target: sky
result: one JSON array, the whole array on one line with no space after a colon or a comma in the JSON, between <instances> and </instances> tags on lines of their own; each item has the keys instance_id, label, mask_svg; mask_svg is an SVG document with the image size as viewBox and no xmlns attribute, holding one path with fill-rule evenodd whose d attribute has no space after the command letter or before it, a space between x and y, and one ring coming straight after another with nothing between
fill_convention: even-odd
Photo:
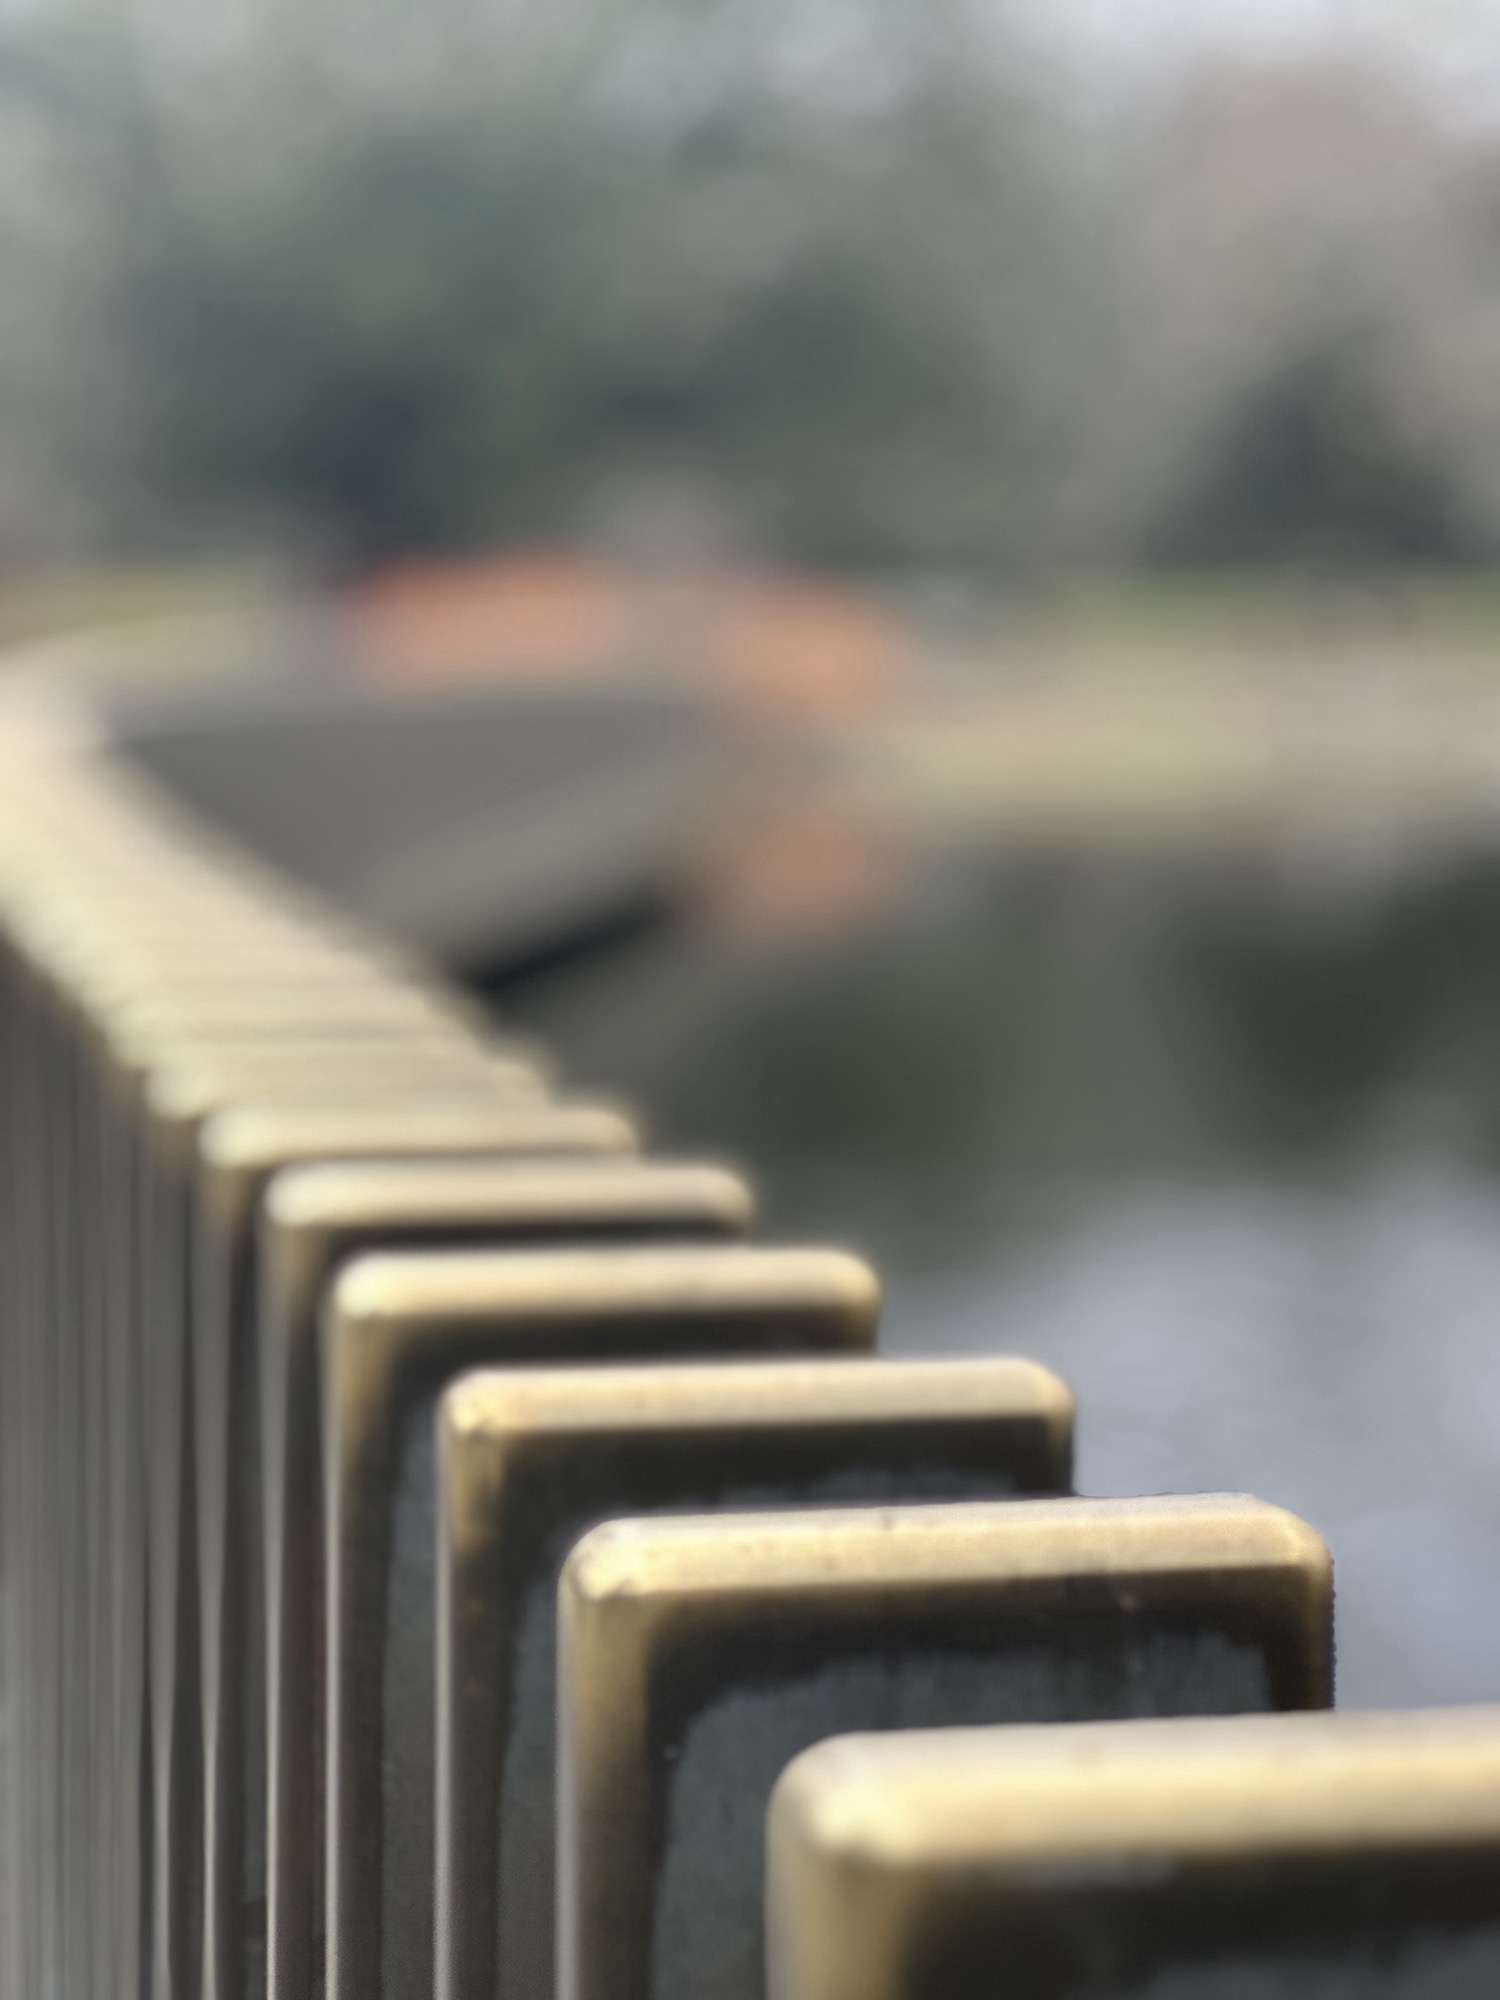
<instances>
[{"instance_id":1,"label":"sky","mask_svg":"<svg viewBox=\"0 0 1500 2000\"><path fill-rule=\"evenodd\" d=\"M1216 53L1271 57L1330 49L1356 53L1413 68L1452 101L1458 116L1500 120L1500 0L1022 0L1021 11L1032 33L1082 65L1095 88L1127 90L1149 84L1164 73Z\"/></svg>"}]
</instances>

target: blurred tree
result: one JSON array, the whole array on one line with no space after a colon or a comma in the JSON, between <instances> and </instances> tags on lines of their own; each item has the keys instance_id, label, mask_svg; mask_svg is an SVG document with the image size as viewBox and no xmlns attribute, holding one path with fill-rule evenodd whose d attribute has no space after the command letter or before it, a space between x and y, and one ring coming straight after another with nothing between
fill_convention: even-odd
<instances>
[{"instance_id":1,"label":"blurred tree","mask_svg":"<svg viewBox=\"0 0 1500 2000\"><path fill-rule=\"evenodd\" d=\"M76 0L11 23L0 70L30 116L44 118L90 208L95 325L112 361L109 409L96 412L128 534L301 532L357 557L566 530L601 477L625 463L676 457L706 466L795 549L850 558L1002 553L1021 538L1047 456L1046 362L1069 225L1065 202L1040 159L1043 119L1006 84L1003 51L981 9L865 0L831 11L818 0L561 0L545 11L486 0L339 7L246 0L210 21L181 6Z\"/></svg>"},{"instance_id":2,"label":"blurred tree","mask_svg":"<svg viewBox=\"0 0 1500 2000\"><path fill-rule=\"evenodd\" d=\"M988 564L1136 559L1403 560L1500 549L1500 295L1494 143L1405 75L1336 55L1169 70L1105 114L1026 54L1015 24L1043 1L937 0L424 0L14 0L0 24L0 560L100 543L124 550L290 544L342 560L572 533L655 479L727 501L787 553L845 562Z\"/></svg>"},{"instance_id":3,"label":"blurred tree","mask_svg":"<svg viewBox=\"0 0 1500 2000\"><path fill-rule=\"evenodd\" d=\"M1108 221L1108 363L1083 387L1079 541L1089 552L1218 561L1424 561L1494 548L1500 523L1500 429L1494 421L1497 342L1496 270L1481 191L1495 181L1488 146L1416 78L1338 48L1294 59L1222 62L1193 68L1109 136L1098 198Z\"/></svg>"},{"instance_id":4,"label":"blurred tree","mask_svg":"<svg viewBox=\"0 0 1500 2000\"><path fill-rule=\"evenodd\" d=\"M1225 564L1298 561L1316 564L1369 563L1447 563L1474 553L1474 539L1451 478L1400 434L1354 348L1337 345L1289 363L1234 406L1154 537L1151 553L1168 562Z\"/></svg>"}]
</instances>

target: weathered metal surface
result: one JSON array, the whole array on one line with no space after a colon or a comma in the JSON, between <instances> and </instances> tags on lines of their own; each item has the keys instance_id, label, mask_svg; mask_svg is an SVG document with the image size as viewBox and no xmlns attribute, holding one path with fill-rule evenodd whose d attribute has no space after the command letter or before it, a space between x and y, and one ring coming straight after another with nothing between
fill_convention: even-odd
<instances>
[{"instance_id":1,"label":"weathered metal surface","mask_svg":"<svg viewBox=\"0 0 1500 2000\"><path fill-rule=\"evenodd\" d=\"M436 1992L440 2000L518 2000L553 1989L555 1606L558 1571L572 1541L611 1514L1069 1491L1072 1459L1073 1398L1053 1374L1031 1363L1000 1358L974 1361L782 1361L492 1372L467 1377L444 1397L438 1427L437 1953L435 1987L427 1909L393 1942L389 1890L421 1864L387 1829L385 1992Z\"/></svg>"},{"instance_id":2,"label":"weathered metal surface","mask_svg":"<svg viewBox=\"0 0 1500 2000\"><path fill-rule=\"evenodd\" d=\"M451 1158L326 1163L285 1169L270 1182L259 1221L258 1276L262 1462L266 1531L268 1987L284 2000L310 1993L321 1981L321 1790L315 1779L322 1747L321 1694L315 1663L322 1655L319 1312L327 1285L349 1257L374 1244L399 1249L665 1237L683 1239L739 1235L749 1222L753 1202L742 1180L720 1167L664 1162Z\"/></svg>"},{"instance_id":3,"label":"weathered metal surface","mask_svg":"<svg viewBox=\"0 0 1500 2000\"><path fill-rule=\"evenodd\" d=\"M398 1052L365 1087L346 1098L233 1104L196 1123L193 1146L190 1232L194 1471L203 1779L203 2000L237 2000L264 1985L263 1944L251 1927L266 1901L263 1569L258 1528L263 1487L257 1422L260 1370L255 1344L258 1316L254 1235L259 1196L272 1172L297 1160L393 1155L626 1153L636 1143L632 1126L610 1107L490 1097L482 1087L465 1100L449 1085L405 1084Z\"/></svg>"},{"instance_id":4,"label":"weathered metal surface","mask_svg":"<svg viewBox=\"0 0 1500 2000\"><path fill-rule=\"evenodd\" d=\"M925 1732L834 1740L804 1753L780 1779L770 1813L768 1935L770 2000L1081 2000L1335 2000L1488 2000L1500 1987L1500 1710L1491 1708Z\"/></svg>"},{"instance_id":5,"label":"weathered metal surface","mask_svg":"<svg viewBox=\"0 0 1500 2000\"><path fill-rule=\"evenodd\" d=\"M398 1705L407 1716L432 1700L432 1408L443 1383L478 1363L519 1365L704 1352L862 1351L873 1337L879 1287L865 1264L835 1251L672 1247L378 1254L358 1258L340 1275L323 1322L323 1477L325 1519L327 1898L326 1994L344 2000L379 1992L382 1973L382 1824L387 1738Z\"/></svg>"},{"instance_id":6,"label":"weathered metal surface","mask_svg":"<svg viewBox=\"0 0 1500 2000\"><path fill-rule=\"evenodd\" d=\"M559 2000L755 2000L761 1985L762 1822L769 1792L786 1761L821 1737L847 1729L1320 1707L1332 1700L1331 1570L1321 1539L1294 1516L1239 1496L1124 1501L1066 1500L616 1521L585 1536L565 1565L559 1594Z\"/></svg>"}]
</instances>

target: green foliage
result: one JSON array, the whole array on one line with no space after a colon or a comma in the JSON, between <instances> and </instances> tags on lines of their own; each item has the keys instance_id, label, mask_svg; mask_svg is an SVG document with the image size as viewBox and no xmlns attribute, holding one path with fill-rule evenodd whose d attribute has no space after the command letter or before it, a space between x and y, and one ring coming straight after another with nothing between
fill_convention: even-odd
<instances>
[{"instance_id":1,"label":"green foliage","mask_svg":"<svg viewBox=\"0 0 1500 2000\"><path fill-rule=\"evenodd\" d=\"M279 519L359 555L565 530L612 469L665 458L697 465L739 492L791 547L858 559L955 551L994 556L1015 541L1045 453L1046 397L1038 387L1067 236L1065 205L1039 157L1040 118L1005 87L991 30L953 5L866 0L564 0L529 12L500 0L429 0L423 9L243 3L214 19L76 4L14 25L0 68L11 105L48 124L92 228L92 306L112 397L107 425L121 534Z\"/></svg>"},{"instance_id":2,"label":"green foliage","mask_svg":"<svg viewBox=\"0 0 1500 2000\"><path fill-rule=\"evenodd\" d=\"M1307 562L1446 562L1475 552L1450 477L1400 437L1360 369L1357 353L1332 347L1285 365L1233 410L1217 436L1198 478L1174 507L1158 541L1158 552L1170 561L1215 564Z\"/></svg>"}]
</instances>

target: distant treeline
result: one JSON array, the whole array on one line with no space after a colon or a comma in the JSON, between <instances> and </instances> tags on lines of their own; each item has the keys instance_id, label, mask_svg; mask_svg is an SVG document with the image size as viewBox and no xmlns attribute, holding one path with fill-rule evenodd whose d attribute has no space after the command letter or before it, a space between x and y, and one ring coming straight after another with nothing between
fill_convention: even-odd
<instances>
[{"instance_id":1,"label":"distant treeline","mask_svg":"<svg viewBox=\"0 0 1500 2000\"><path fill-rule=\"evenodd\" d=\"M1076 560L1447 561L1488 555L1500 539L1500 177L1486 147L1392 78L1333 67L1193 76L1155 101L1092 120L980 0L552 0L545 8L510 0L225 0L52 0L6 16L0 58L0 564L62 553L298 547L327 562L590 533L737 534L778 552L853 564L1031 566Z\"/></svg>"}]
</instances>

